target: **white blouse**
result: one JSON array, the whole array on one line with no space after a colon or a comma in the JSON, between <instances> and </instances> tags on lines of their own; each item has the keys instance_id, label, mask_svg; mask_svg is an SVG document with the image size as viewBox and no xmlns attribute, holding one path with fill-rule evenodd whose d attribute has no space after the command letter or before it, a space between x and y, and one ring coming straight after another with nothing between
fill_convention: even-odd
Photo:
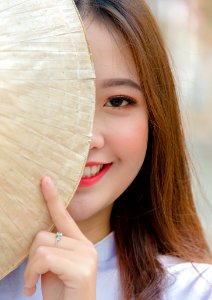
<instances>
[{"instance_id":1,"label":"white blouse","mask_svg":"<svg viewBox=\"0 0 212 300\"><path fill-rule=\"evenodd\" d=\"M167 275L165 279L165 288L162 300L212 300L212 265L202 264L192 264L170 256L160 256L159 258L167 271ZM96 300L121 300L121 290L115 247L114 234L110 233L109 235L95 245L98 255L97 292ZM21 266L0 281L0 300L42 300L41 287L40 282L38 283L36 293L30 298L24 296L23 292L24 286L23 279L23 275L26 263L25 261Z\"/></svg>"}]
</instances>

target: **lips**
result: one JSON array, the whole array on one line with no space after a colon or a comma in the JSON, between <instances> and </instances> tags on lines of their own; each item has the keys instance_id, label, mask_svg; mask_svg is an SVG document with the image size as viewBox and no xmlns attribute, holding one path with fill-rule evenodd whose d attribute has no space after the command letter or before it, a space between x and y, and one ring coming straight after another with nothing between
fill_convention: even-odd
<instances>
[{"instance_id":1,"label":"lips","mask_svg":"<svg viewBox=\"0 0 212 300\"><path fill-rule=\"evenodd\" d=\"M85 167L84 172L79 185L81 187L86 187L91 186L98 182L108 171L110 168L112 164L112 163L107 164L101 163L97 163L89 162L91 163L87 163Z\"/></svg>"}]
</instances>

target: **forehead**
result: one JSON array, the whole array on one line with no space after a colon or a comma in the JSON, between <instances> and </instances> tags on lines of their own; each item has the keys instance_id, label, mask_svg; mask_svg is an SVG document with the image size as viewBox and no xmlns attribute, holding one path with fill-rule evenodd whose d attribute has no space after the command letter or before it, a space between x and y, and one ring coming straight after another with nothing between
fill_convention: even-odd
<instances>
[{"instance_id":1,"label":"forehead","mask_svg":"<svg viewBox=\"0 0 212 300\"><path fill-rule=\"evenodd\" d=\"M86 34L89 45L91 49L93 59L96 73L97 81L98 79L113 78L129 78L135 81L139 84L139 80L136 69L132 54L129 47L127 43L121 34L110 24L106 25L102 22L97 19L92 18L88 18L84 20Z\"/></svg>"}]
</instances>

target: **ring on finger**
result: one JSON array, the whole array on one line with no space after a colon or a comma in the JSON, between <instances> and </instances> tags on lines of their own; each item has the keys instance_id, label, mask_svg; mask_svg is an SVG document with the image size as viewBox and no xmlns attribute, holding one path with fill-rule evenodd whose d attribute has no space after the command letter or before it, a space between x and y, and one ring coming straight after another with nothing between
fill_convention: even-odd
<instances>
[{"instance_id":1,"label":"ring on finger","mask_svg":"<svg viewBox=\"0 0 212 300\"><path fill-rule=\"evenodd\" d=\"M63 236L62 232L57 232L55 238L55 242L57 248L58 246L58 245L61 240Z\"/></svg>"}]
</instances>

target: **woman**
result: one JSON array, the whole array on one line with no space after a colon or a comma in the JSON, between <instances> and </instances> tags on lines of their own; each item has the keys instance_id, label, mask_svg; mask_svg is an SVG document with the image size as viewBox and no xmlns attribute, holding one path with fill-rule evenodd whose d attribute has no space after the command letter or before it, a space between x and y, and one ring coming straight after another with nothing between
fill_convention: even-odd
<instances>
[{"instance_id":1,"label":"woman","mask_svg":"<svg viewBox=\"0 0 212 300\"><path fill-rule=\"evenodd\" d=\"M26 299L21 294L21 277L24 271L25 294L33 299L57 300L132 299L199 299L203 300L211 299L212 266L205 263L210 262L210 252L206 242L196 213L192 195L188 163L174 82L162 40L156 24L144 1L112 0L75 1L84 22L87 38L92 52L96 76L96 109L91 146L83 176L75 195L66 211L60 201L55 185L48 176L41 180L41 188L54 223L59 233L55 241L55 233L42 232L37 235L32 245L28 261L1 282L0 299ZM40 287L40 273L42 287Z\"/></svg>"}]
</instances>

